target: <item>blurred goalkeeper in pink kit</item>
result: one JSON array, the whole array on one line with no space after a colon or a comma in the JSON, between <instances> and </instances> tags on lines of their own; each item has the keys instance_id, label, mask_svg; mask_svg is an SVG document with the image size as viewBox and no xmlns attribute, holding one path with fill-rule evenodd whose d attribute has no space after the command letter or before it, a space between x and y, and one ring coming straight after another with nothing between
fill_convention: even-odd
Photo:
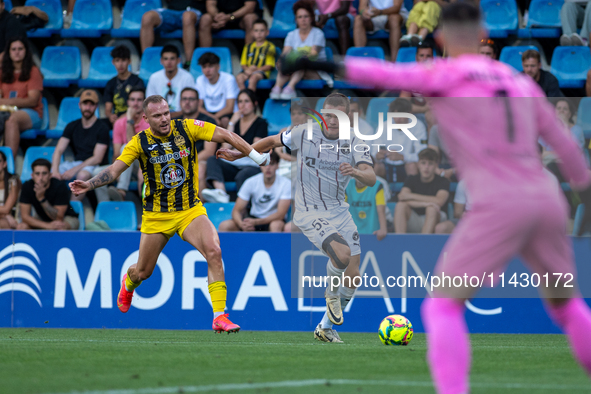
<instances>
[{"instance_id":1,"label":"blurred goalkeeper in pink kit","mask_svg":"<svg viewBox=\"0 0 591 394\"><path fill-rule=\"evenodd\" d=\"M537 142L540 137L552 146L562 162L561 170L591 212L591 178L579 149L535 82L526 75L518 74L506 65L478 54L480 40L485 37L478 9L466 3L456 3L442 9L439 34L435 38L449 55L449 59L431 64L402 65L361 58L348 58L343 66L301 58L286 59L285 72L300 69L315 69L342 73L348 81L371 87L412 91L431 97L430 105L439 123L440 131L460 178L465 180L473 205L447 243L437 263L435 274L479 276L493 274L496 279L513 256L520 255L533 274L571 273L576 276L572 247L566 235L567 204L555 181L544 173L537 150ZM427 335L428 348L427 357L437 392L444 394L469 393L470 346L464 312L464 300L472 297L478 289L470 287L440 287L434 295L423 302L421 312ZM570 288L561 283L556 287L544 287L541 291L549 315L568 337L573 354L586 371L591 375L591 312L575 286Z\"/></svg>"}]
</instances>

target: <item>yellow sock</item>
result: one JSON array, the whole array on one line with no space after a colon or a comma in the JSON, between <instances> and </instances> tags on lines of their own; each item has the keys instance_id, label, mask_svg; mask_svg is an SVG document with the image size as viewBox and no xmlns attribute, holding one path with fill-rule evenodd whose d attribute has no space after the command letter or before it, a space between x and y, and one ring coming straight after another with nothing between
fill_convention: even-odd
<instances>
[{"instance_id":1,"label":"yellow sock","mask_svg":"<svg viewBox=\"0 0 591 394\"><path fill-rule=\"evenodd\" d=\"M128 274L126 277L125 284L127 291L132 291L136 289L142 282L141 281L138 283L133 282L130 278Z\"/></svg>"},{"instance_id":2,"label":"yellow sock","mask_svg":"<svg viewBox=\"0 0 591 394\"><path fill-rule=\"evenodd\" d=\"M209 291L214 313L224 313L226 305L227 289L225 282L221 281L217 281L209 284L208 289Z\"/></svg>"}]
</instances>

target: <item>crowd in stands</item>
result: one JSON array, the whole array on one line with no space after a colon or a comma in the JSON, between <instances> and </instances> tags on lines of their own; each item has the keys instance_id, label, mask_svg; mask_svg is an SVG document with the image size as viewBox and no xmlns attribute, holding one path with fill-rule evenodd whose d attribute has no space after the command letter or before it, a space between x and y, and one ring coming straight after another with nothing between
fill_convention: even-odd
<instances>
[{"instance_id":1,"label":"crowd in stands","mask_svg":"<svg viewBox=\"0 0 591 394\"><path fill-rule=\"evenodd\" d=\"M309 111L316 103L312 97L325 96L337 88L350 97L351 121L356 113L361 134L374 134L377 114L367 117L373 104L363 95L388 100L380 111L415 114L418 122L408 130L418 139L410 140L401 129L394 129L391 139L375 141L371 153L378 182L370 188L352 180L346 189L347 202L360 233L373 234L381 241L388 233L451 233L470 206L463 182L457 176L427 100L415 92L370 92L342 83L326 72L301 71L286 76L279 71L280 56L294 53L321 60L360 54L352 49L376 49L377 57L391 61L433 62L447 55L434 42L440 12L448 0L277 0L167 0L164 8L146 9L136 16L138 31L127 40L109 40L112 67L110 79L93 89L78 88L75 83L60 88L44 86L43 66L37 59L46 45L79 45L82 49L100 47L108 41L79 37L74 41L62 41L54 32L50 39L34 37L30 21L37 18L48 24L46 12L26 5L14 13L0 0L0 131L3 137L0 152L0 228L77 230L80 226L79 215L86 215L86 223L92 222L97 205L107 201L132 202L141 221L143 178L137 161L114 183L85 195L71 196L66 182L75 179L88 180L116 160L132 136L149 127L143 117L142 102L151 94L165 97L174 119L195 119L216 124L238 134L250 145L267 136L308 121ZM261 168L247 158L232 163L215 157L219 144L201 141L198 145L200 199L207 203L232 204L218 227L220 231L298 231L290 225L290 203L293 198L294 158L286 147L274 149L271 165ZM560 77L549 70L547 58L558 46L590 46L591 12L590 2L564 2L559 15L563 35L524 42L502 36L482 39L479 55L502 60L536 81L555 106L557 113L588 158L588 138L578 119L579 96L591 96L591 60L586 85L576 88L562 84ZM25 132L47 128L47 97L56 108L63 98L79 97L77 118L69 119L55 138L44 138L43 133L25 140ZM160 68L145 77L138 76L134 58L158 44ZM544 141L540 141L541 161L558 182L564 182L556 156ZM63 14L63 31L75 25L78 0L69 0ZM54 147L49 155L22 163L28 148L34 146ZM263 114L269 103L280 106L287 99L287 112ZM515 47L521 48L512 62L503 59L503 50ZM529 4L520 4L521 21L526 27ZM377 144L399 144L399 152L376 148ZM578 197L566 189L574 214ZM227 58L218 50L230 47L233 58ZM393 118L396 124L410 123L411 118ZM240 69L230 67L233 59ZM26 170L30 177L19 177Z\"/></svg>"}]
</instances>

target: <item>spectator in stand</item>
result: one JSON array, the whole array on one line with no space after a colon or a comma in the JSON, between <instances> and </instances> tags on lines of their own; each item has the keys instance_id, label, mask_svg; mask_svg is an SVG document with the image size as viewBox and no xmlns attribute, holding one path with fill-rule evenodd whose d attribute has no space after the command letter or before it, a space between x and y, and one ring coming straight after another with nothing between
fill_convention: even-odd
<instances>
[{"instance_id":1,"label":"spectator in stand","mask_svg":"<svg viewBox=\"0 0 591 394\"><path fill-rule=\"evenodd\" d=\"M469 198L466 192L465 183L462 179L457 185L454 198L454 217L448 220L438 223L435 228L435 234L450 234L458 224L459 220L463 217L464 213L470 210Z\"/></svg>"},{"instance_id":2,"label":"spectator in stand","mask_svg":"<svg viewBox=\"0 0 591 394\"><path fill-rule=\"evenodd\" d=\"M220 58L212 52L206 52L199 59L199 65L201 66L203 74L198 77L196 81L195 88L199 93L200 101L200 112L213 118L218 125L227 128L232 114L238 110L236 100L240 91L235 78L232 74L220 70Z\"/></svg>"},{"instance_id":3,"label":"spectator in stand","mask_svg":"<svg viewBox=\"0 0 591 394\"><path fill-rule=\"evenodd\" d=\"M7 42L16 37L26 37L26 29L20 21L13 15L5 9L5 5L4 0L0 0L0 51L2 51L0 54L0 59L2 59Z\"/></svg>"},{"instance_id":4,"label":"spectator in stand","mask_svg":"<svg viewBox=\"0 0 591 394\"><path fill-rule=\"evenodd\" d=\"M202 195L207 201L214 202L229 202L229 196L226 191L224 182L236 182L236 187L239 190L246 179L261 172L260 167L247 157L230 162L212 156L207 159L207 175L206 179L209 186L213 186L213 189L206 189L202 191ZM268 126L267 121L256 115L257 101L255 93L248 89L240 91L238 98L238 110L233 115L228 125L228 131L233 132L237 134L248 143L252 145L261 139L267 137L268 131ZM223 149L229 146L222 145Z\"/></svg>"},{"instance_id":5,"label":"spectator in stand","mask_svg":"<svg viewBox=\"0 0 591 394\"><path fill-rule=\"evenodd\" d=\"M354 22L356 11L351 1L343 0L316 0L316 7L318 14L316 24L322 30L328 21L334 18L334 22L339 35L339 45L341 54L344 55L350 46L350 35L349 31L351 26Z\"/></svg>"},{"instance_id":6,"label":"spectator in stand","mask_svg":"<svg viewBox=\"0 0 591 394\"><path fill-rule=\"evenodd\" d=\"M126 116L119 118L115 123L113 127L113 163L119 157L125 146L131 139L136 134L150 127L143 117L143 103L145 99L145 90L141 87L134 87L128 93ZM122 201L126 199L127 194L133 173L139 172L139 162L135 161L130 167L121 174L116 187L112 186L107 187L110 199L114 201Z\"/></svg>"},{"instance_id":7,"label":"spectator in stand","mask_svg":"<svg viewBox=\"0 0 591 394\"><path fill-rule=\"evenodd\" d=\"M20 179L17 175L8 173L6 155L0 150L0 229L16 229L18 223L15 221L16 206L21 188L21 183Z\"/></svg>"},{"instance_id":8,"label":"spectator in stand","mask_svg":"<svg viewBox=\"0 0 591 394\"><path fill-rule=\"evenodd\" d=\"M285 223L285 217L289 209L291 200L291 183L287 178L275 175L278 168L279 157L275 152L271 152L270 164L261 168L263 172L246 179L238 192L238 196L232 211L232 219L222 222L219 227L219 231L242 231L246 232L253 231L286 232L290 232L291 227ZM244 213L250 203L250 208L245 218Z\"/></svg>"},{"instance_id":9,"label":"spectator in stand","mask_svg":"<svg viewBox=\"0 0 591 394\"><path fill-rule=\"evenodd\" d=\"M248 80L248 88L255 92L257 84L260 80L269 78L271 71L275 66L276 48L272 43L266 40L269 32L267 22L262 19L258 19L253 23L252 34L254 39L253 43L244 46L241 58L241 63L242 71L237 75L236 79L239 89L241 90L246 88L246 83Z\"/></svg>"},{"instance_id":10,"label":"spectator in stand","mask_svg":"<svg viewBox=\"0 0 591 394\"><path fill-rule=\"evenodd\" d=\"M457 180L455 173L455 168L452 168L451 161L450 162L448 151L444 144L439 135L438 129L438 125L436 124L431 127L429 134L428 141L428 147L436 151L440 159L436 174L444 177L451 181Z\"/></svg>"},{"instance_id":11,"label":"spectator in stand","mask_svg":"<svg viewBox=\"0 0 591 394\"><path fill-rule=\"evenodd\" d=\"M498 59L497 58L497 49L495 43L492 39L488 38L489 39L482 39L480 43L479 52L479 54L486 56L494 60Z\"/></svg>"},{"instance_id":12,"label":"spectator in stand","mask_svg":"<svg viewBox=\"0 0 591 394\"><path fill-rule=\"evenodd\" d=\"M37 229L58 230L77 230L79 226L78 216L70 205L70 191L66 183L52 177L50 172L51 164L48 160L40 158L36 160L32 163L32 178L23 184L22 191L19 199L22 222L18 224L17 229L20 230ZM34 208L33 212L30 208Z\"/></svg>"},{"instance_id":13,"label":"spectator in stand","mask_svg":"<svg viewBox=\"0 0 591 394\"><path fill-rule=\"evenodd\" d=\"M222 30L235 29L241 29L245 31L245 44L248 45L254 41L251 32L254 21L262 17L262 12L259 8L257 0L207 0L206 5L207 13L203 14L199 29L199 37L200 47L212 47L212 30L215 32Z\"/></svg>"},{"instance_id":14,"label":"spectator in stand","mask_svg":"<svg viewBox=\"0 0 591 394\"><path fill-rule=\"evenodd\" d=\"M129 48L124 45L119 45L111 51L112 62L117 71L117 75L107 82L104 95L105 109L109 122L114 125L118 118L127 113L127 107L128 95L133 88L144 88L144 83L142 79L129 71L130 60L131 56Z\"/></svg>"},{"instance_id":15,"label":"spectator in stand","mask_svg":"<svg viewBox=\"0 0 591 394\"><path fill-rule=\"evenodd\" d=\"M372 146L372 155L375 159L376 163L374 168L376 175L385 179L388 183L397 182L405 182L407 176L416 175L419 173L417 162L419 161L419 152L423 151L427 146L427 134L425 126L421 121L417 121L417 124L413 127L408 129L418 140L412 140L399 128L392 130L392 140L387 140L387 134L384 130L380 139L376 140ZM398 113L408 113L412 110L410 101L403 98L398 98L389 104L389 112ZM392 119L395 124L404 124L412 122L409 118L404 117ZM376 144L382 144L378 148Z\"/></svg>"},{"instance_id":16,"label":"spectator in stand","mask_svg":"<svg viewBox=\"0 0 591 394\"><path fill-rule=\"evenodd\" d=\"M305 0L299 0L292 6L296 20L296 29L288 33L284 43L282 55L286 55L293 50L297 51L300 55L309 57L310 59L322 60L327 60L325 49L326 42L324 34L322 30L315 26L313 4ZM323 79L328 81L332 81L331 77L325 72L321 71L302 70L289 75L284 75L278 70L276 82L270 93L270 98L273 99L289 100L296 97L295 87L300 80L305 79Z\"/></svg>"},{"instance_id":17,"label":"spectator in stand","mask_svg":"<svg viewBox=\"0 0 591 394\"><path fill-rule=\"evenodd\" d=\"M193 87L195 82L193 76L187 71L178 67L180 60L180 55L178 49L173 45L165 45L161 52L161 63L164 68L152 74L149 79L146 91L146 96L159 95L165 98L168 103L171 112L180 112L180 92L186 87Z\"/></svg>"},{"instance_id":18,"label":"spectator in stand","mask_svg":"<svg viewBox=\"0 0 591 394\"><path fill-rule=\"evenodd\" d=\"M359 14L355 17L354 24L354 47L364 47L367 43L367 33L373 33L379 30L385 29L389 31L389 42L390 46L391 60L395 62L400 44L401 34L401 27L408 17L408 12L405 7L403 0L360 0L359 5Z\"/></svg>"},{"instance_id":19,"label":"spectator in stand","mask_svg":"<svg viewBox=\"0 0 591 394\"><path fill-rule=\"evenodd\" d=\"M557 78L549 72L545 71L541 69L541 58L539 52L533 49L528 49L522 55L522 60L523 72L534 79L545 93L547 97L564 97L564 95L559 88L559 84Z\"/></svg>"},{"instance_id":20,"label":"spectator in stand","mask_svg":"<svg viewBox=\"0 0 591 394\"><path fill-rule=\"evenodd\" d=\"M414 92L405 91L401 91L399 97L406 98L410 98L410 100L412 105L411 112L416 114L419 113L423 113L427 112L429 108L426 101L424 97L418 93ZM433 49L431 45L425 42L422 42L417 45L417 51L415 57L415 61L418 63L429 62L433 61Z\"/></svg>"},{"instance_id":21,"label":"spectator in stand","mask_svg":"<svg viewBox=\"0 0 591 394\"><path fill-rule=\"evenodd\" d=\"M387 234L386 205L386 200L384 194L384 188L381 182L376 182L374 186L366 186L355 179L351 179L345 190L346 197L346 201L349 205L349 211L360 234L372 234L376 235L378 241L383 240Z\"/></svg>"},{"instance_id":22,"label":"spectator in stand","mask_svg":"<svg viewBox=\"0 0 591 394\"><path fill-rule=\"evenodd\" d=\"M216 120L209 116L199 111L199 92L193 88L188 87L181 91L181 109L182 115L181 119L194 119L199 120L217 125ZM215 155L217 145L216 142L199 140L195 144L198 160L199 193L206 188L206 177L207 159L210 157Z\"/></svg>"},{"instance_id":23,"label":"spectator in stand","mask_svg":"<svg viewBox=\"0 0 591 394\"><path fill-rule=\"evenodd\" d=\"M28 129L41 127L43 106L42 102L43 78L39 70L34 64L27 38L11 38L6 45L5 55L2 59L2 67L0 71L0 105L14 106L18 107L4 123L5 145L11 148L14 157L17 157L20 141L20 133Z\"/></svg>"},{"instance_id":24,"label":"spectator in stand","mask_svg":"<svg viewBox=\"0 0 591 394\"><path fill-rule=\"evenodd\" d=\"M591 8L590 1L578 2L572 2L566 1L562 6L560 14L563 35L560 38L560 46L589 46L589 35L591 32ZM577 34L577 27L581 27L580 34Z\"/></svg>"},{"instance_id":25,"label":"spectator in stand","mask_svg":"<svg viewBox=\"0 0 591 394\"><path fill-rule=\"evenodd\" d=\"M140 42L142 53L149 47L153 46L155 37L154 32L155 29L164 33L182 29L182 33L183 44L186 60L184 67L189 69L196 42L196 28L203 13L205 13L205 1L201 0L166 0L168 9L160 8L148 11L142 16L140 35Z\"/></svg>"},{"instance_id":26,"label":"spectator in stand","mask_svg":"<svg viewBox=\"0 0 591 394\"><path fill-rule=\"evenodd\" d=\"M412 46L416 46L421 42L425 40L428 34L433 32L438 25L441 8L446 3L442 0L414 0L414 4L408 15L406 23L407 30L407 34L400 38L400 45L405 47Z\"/></svg>"},{"instance_id":27,"label":"spectator in stand","mask_svg":"<svg viewBox=\"0 0 591 394\"><path fill-rule=\"evenodd\" d=\"M446 203L449 196L449 181L435 173L438 161L438 155L434 150L427 148L419 153L419 175L408 177L402 189L398 195L398 202L395 208L394 218L395 230L397 234L414 233L433 234L437 224L446 220L446 214L440 210Z\"/></svg>"},{"instance_id":28,"label":"spectator in stand","mask_svg":"<svg viewBox=\"0 0 591 394\"><path fill-rule=\"evenodd\" d=\"M296 98L291 101L290 112L290 125L280 130L280 134L288 129L307 122L308 117L303 109L309 106L303 98ZM278 174L293 180L295 175L294 171L296 166L292 166L292 162L296 159L291 153L291 151L285 146L274 148L275 153L277 153L280 159L279 164Z\"/></svg>"},{"instance_id":29,"label":"spectator in stand","mask_svg":"<svg viewBox=\"0 0 591 394\"><path fill-rule=\"evenodd\" d=\"M58 142L53 154L51 168L51 176L59 180L68 181L74 179L86 181L92 177L96 167L108 164L109 130L105 123L97 118L95 114L99 101L98 95L94 90L88 89L81 93L79 106L82 114L82 118L71 122L66 126L63 133ZM62 155L68 146L72 149L74 156L74 161L61 162ZM73 200L83 201L85 193L78 196L72 196Z\"/></svg>"}]
</instances>

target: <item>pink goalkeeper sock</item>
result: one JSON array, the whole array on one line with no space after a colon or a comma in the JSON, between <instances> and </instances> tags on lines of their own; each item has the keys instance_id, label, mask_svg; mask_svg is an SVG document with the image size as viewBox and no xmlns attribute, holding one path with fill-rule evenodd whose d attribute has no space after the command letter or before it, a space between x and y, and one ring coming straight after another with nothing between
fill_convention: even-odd
<instances>
[{"instance_id":1,"label":"pink goalkeeper sock","mask_svg":"<svg viewBox=\"0 0 591 394\"><path fill-rule=\"evenodd\" d=\"M438 394L459 394L468 393L469 389L470 347L468 332L464 316L464 306L458 300L441 298L428 298L422 303L421 314L424 326L427 333L427 342L428 346L427 357L436 390Z\"/></svg>"},{"instance_id":2,"label":"pink goalkeeper sock","mask_svg":"<svg viewBox=\"0 0 591 394\"><path fill-rule=\"evenodd\" d=\"M548 312L551 317L563 331L567 336L572 350L576 359L591 376L591 311L586 303L581 298L574 298L559 306L555 306L547 305Z\"/></svg>"}]
</instances>

